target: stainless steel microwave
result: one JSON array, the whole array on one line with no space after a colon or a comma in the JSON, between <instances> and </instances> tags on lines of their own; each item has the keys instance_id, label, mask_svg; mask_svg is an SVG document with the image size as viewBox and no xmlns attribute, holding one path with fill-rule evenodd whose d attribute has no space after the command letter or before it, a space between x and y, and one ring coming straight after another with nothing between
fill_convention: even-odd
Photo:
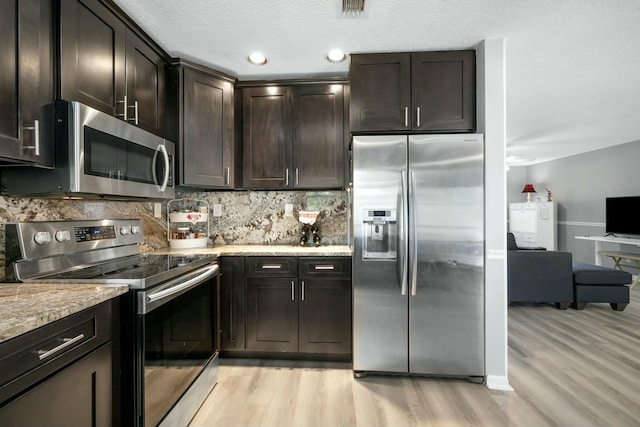
<instances>
[{"instance_id":1,"label":"stainless steel microwave","mask_svg":"<svg viewBox=\"0 0 640 427\"><path fill-rule=\"evenodd\" d=\"M0 172L2 194L14 196L70 198L136 199L163 199L175 197L174 176L175 144L126 122L77 102L58 101L43 107L43 122L40 127L40 144L55 144L55 167L51 169L39 168L10 168Z\"/></svg>"}]
</instances>

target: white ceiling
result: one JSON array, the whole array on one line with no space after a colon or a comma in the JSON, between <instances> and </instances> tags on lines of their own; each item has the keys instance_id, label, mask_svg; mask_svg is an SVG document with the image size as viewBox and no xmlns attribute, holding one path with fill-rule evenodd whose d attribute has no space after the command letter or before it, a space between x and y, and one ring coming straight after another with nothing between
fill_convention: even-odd
<instances>
[{"instance_id":1,"label":"white ceiling","mask_svg":"<svg viewBox=\"0 0 640 427\"><path fill-rule=\"evenodd\" d=\"M640 141L640 0L365 0L365 12L360 15L341 14L342 0L114 0L117 4L172 56L190 59L234 75L243 80L348 75L348 61L333 65L324 58L329 49L339 48L348 53L434 50L472 48L486 38L504 38L506 49L507 101L507 155L519 157L522 166L624 143ZM250 64L246 58L255 49L268 56L268 64L261 67Z\"/></svg>"}]
</instances>

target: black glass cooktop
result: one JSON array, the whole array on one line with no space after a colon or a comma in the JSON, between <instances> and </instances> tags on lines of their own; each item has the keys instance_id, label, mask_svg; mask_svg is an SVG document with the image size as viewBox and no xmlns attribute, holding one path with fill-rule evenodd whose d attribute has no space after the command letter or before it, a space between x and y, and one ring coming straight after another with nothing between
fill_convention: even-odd
<instances>
[{"instance_id":1,"label":"black glass cooktop","mask_svg":"<svg viewBox=\"0 0 640 427\"><path fill-rule=\"evenodd\" d=\"M133 288L145 288L190 272L202 266L216 262L216 256L199 254L193 255L168 255L140 254L116 259L92 265L82 266L48 276L38 278L39 281L53 281L58 282L62 281L96 283L118 283L127 284Z\"/></svg>"}]
</instances>

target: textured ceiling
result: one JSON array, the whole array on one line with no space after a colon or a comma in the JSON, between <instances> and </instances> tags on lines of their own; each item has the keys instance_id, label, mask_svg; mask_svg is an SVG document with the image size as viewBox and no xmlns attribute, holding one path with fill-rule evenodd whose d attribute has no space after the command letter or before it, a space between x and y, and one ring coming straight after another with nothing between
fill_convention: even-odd
<instances>
[{"instance_id":1,"label":"textured ceiling","mask_svg":"<svg viewBox=\"0 0 640 427\"><path fill-rule=\"evenodd\" d=\"M324 57L330 49L339 48L348 53L434 50L472 48L486 38L504 38L506 48L507 102L507 155L521 158L521 164L530 164L633 141L640 143L640 0L366 0L364 13L360 15L342 15L342 0L114 0L172 56L191 59L237 76L240 80L348 75L348 61L336 64L327 62ZM250 64L245 57L256 49L269 57L267 65L260 67Z\"/></svg>"}]
</instances>

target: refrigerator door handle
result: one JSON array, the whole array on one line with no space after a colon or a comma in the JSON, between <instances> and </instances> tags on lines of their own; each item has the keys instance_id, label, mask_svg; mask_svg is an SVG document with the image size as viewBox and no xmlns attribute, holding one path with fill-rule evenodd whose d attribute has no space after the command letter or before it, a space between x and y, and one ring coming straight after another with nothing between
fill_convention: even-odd
<instances>
[{"instance_id":1,"label":"refrigerator door handle","mask_svg":"<svg viewBox=\"0 0 640 427\"><path fill-rule=\"evenodd\" d=\"M414 171L410 170L409 172L410 200L409 208L410 236L412 240L412 251L410 255L411 263L411 295L415 297L417 290L417 261L418 239L416 223L416 185Z\"/></svg>"},{"instance_id":2,"label":"refrigerator door handle","mask_svg":"<svg viewBox=\"0 0 640 427\"><path fill-rule=\"evenodd\" d=\"M397 236L400 256L399 261L401 265L401 275L400 279L401 287L401 295L406 295L407 293L408 280L407 273L407 261L406 257L407 247L407 233L406 226L408 222L407 219L406 205L407 197L407 181L405 172L401 171L401 199L398 204L400 213L399 220L398 234Z\"/></svg>"}]
</instances>

